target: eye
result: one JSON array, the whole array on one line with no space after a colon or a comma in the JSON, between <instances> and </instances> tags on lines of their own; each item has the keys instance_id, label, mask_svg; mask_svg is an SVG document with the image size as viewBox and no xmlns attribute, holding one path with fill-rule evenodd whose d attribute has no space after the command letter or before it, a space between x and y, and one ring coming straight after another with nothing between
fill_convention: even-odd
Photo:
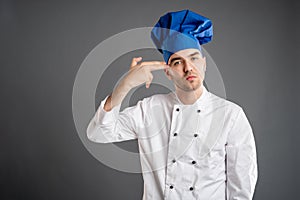
<instances>
[{"instance_id":1,"label":"eye","mask_svg":"<svg viewBox=\"0 0 300 200\"><path fill-rule=\"evenodd\" d=\"M179 59L177 62L176 60L173 64L173 66L176 66L181 64L182 63Z\"/></svg>"},{"instance_id":2,"label":"eye","mask_svg":"<svg viewBox=\"0 0 300 200\"><path fill-rule=\"evenodd\" d=\"M174 61L174 65L177 65L181 63L180 61L176 61L175 63Z\"/></svg>"},{"instance_id":3,"label":"eye","mask_svg":"<svg viewBox=\"0 0 300 200\"><path fill-rule=\"evenodd\" d=\"M191 57L192 62L193 61L199 59L198 57Z\"/></svg>"}]
</instances>

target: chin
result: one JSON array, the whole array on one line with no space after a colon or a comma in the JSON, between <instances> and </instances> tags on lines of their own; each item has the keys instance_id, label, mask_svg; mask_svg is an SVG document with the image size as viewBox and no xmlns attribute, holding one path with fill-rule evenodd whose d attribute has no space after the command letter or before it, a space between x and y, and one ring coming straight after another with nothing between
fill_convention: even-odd
<instances>
[{"instance_id":1,"label":"chin","mask_svg":"<svg viewBox=\"0 0 300 200\"><path fill-rule=\"evenodd\" d=\"M201 86L202 88L202 84L200 83L192 83L188 86L193 90L196 90L200 88Z\"/></svg>"},{"instance_id":2,"label":"chin","mask_svg":"<svg viewBox=\"0 0 300 200\"><path fill-rule=\"evenodd\" d=\"M190 84L188 85L179 86L177 87L186 92L188 92L195 91L201 87L203 85L201 84L196 84L198 85Z\"/></svg>"},{"instance_id":3,"label":"chin","mask_svg":"<svg viewBox=\"0 0 300 200\"><path fill-rule=\"evenodd\" d=\"M178 81L177 83L174 81L176 88L177 88L183 91L188 92L195 91L200 88L202 87L203 83L200 81L195 81L195 80L190 82L184 81Z\"/></svg>"}]
</instances>

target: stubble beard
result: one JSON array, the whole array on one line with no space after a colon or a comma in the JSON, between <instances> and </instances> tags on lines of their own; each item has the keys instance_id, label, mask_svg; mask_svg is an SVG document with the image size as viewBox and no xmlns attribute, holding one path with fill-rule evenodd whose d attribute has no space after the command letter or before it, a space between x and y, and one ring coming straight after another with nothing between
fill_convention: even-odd
<instances>
[{"instance_id":1,"label":"stubble beard","mask_svg":"<svg viewBox=\"0 0 300 200\"><path fill-rule=\"evenodd\" d=\"M185 92L190 92L195 91L201 87L202 83L200 80L195 81L195 80L188 82L190 81L184 80L181 79L180 81L176 82L175 83L176 87L181 90Z\"/></svg>"},{"instance_id":2,"label":"stubble beard","mask_svg":"<svg viewBox=\"0 0 300 200\"><path fill-rule=\"evenodd\" d=\"M201 87L203 83L204 77L204 73L205 74L203 71L203 79L201 80L200 81L201 73L197 74L197 78L194 80L190 81L186 80L186 77L192 74L189 72L183 77L179 77L178 74L174 74L173 77L173 82L177 88L185 92L190 92L195 91Z\"/></svg>"}]
</instances>

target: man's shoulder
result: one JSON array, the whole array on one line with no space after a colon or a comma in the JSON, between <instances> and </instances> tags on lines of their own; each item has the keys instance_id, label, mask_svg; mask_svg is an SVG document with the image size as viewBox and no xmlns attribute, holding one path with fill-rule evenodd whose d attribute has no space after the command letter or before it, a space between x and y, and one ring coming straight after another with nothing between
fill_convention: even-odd
<instances>
[{"instance_id":1,"label":"man's shoulder","mask_svg":"<svg viewBox=\"0 0 300 200\"><path fill-rule=\"evenodd\" d=\"M210 92L209 99L210 103L211 101L213 105L214 103L214 107L224 107L227 111L236 112L234 113L239 112L242 110L242 106L235 102L231 100L229 100L223 97L221 97L215 94Z\"/></svg>"}]
</instances>

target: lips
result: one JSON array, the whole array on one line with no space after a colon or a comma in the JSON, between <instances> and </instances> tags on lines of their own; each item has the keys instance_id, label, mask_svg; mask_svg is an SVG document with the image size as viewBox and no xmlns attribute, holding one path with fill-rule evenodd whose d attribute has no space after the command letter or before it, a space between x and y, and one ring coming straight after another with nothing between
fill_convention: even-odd
<instances>
[{"instance_id":1,"label":"lips","mask_svg":"<svg viewBox=\"0 0 300 200\"><path fill-rule=\"evenodd\" d=\"M188 80L192 80L196 78L196 76L190 75L191 76L187 76L186 79L186 80L190 81Z\"/></svg>"}]
</instances>

